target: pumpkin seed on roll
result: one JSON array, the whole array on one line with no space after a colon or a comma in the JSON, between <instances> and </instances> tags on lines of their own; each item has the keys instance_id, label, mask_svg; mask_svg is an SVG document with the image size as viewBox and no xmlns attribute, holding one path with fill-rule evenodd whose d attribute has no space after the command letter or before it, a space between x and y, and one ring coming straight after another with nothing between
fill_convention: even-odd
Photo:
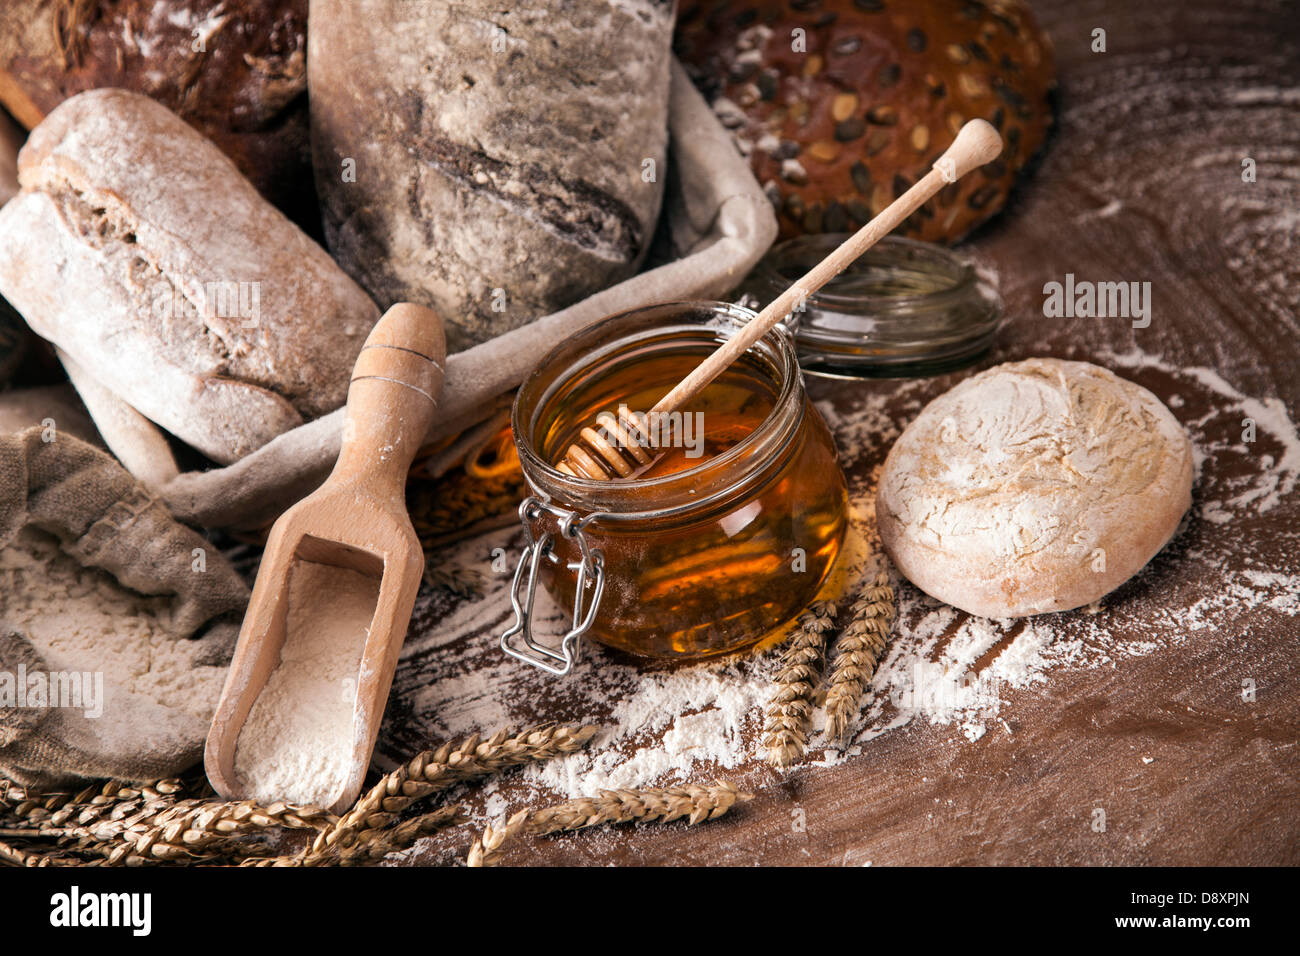
<instances>
[{"instance_id":1,"label":"pumpkin seed on roll","mask_svg":"<svg viewBox=\"0 0 1300 956\"><path fill-rule=\"evenodd\" d=\"M1049 98L1056 81L1051 43L1021 0L695 0L681 10L675 41L676 51L751 165L777 212L783 238L812 233L849 231L862 226L929 170L967 120L983 117L997 127L1006 145L1000 158L940 192L905 222L900 233L927 241L955 242L1003 208L1017 176L1043 144L1053 120Z\"/></svg>"}]
</instances>

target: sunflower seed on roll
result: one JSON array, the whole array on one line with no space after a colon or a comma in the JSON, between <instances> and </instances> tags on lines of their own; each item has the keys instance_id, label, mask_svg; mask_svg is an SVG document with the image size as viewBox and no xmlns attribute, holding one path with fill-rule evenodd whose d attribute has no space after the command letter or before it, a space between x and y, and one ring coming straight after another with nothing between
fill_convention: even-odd
<instances>
[{"instance_id":1,"label":"sunflower seed on roll","mask_svg":"<svg viewBox=\"0 0 1300 956\"><path fill-rule=\"evenodd\" d=\"M674 47L721 117L777 208L783 239L806 233L843 232L859 228L927 172L967 120L983 117L998 129L1006 144L1003 156L938 194L901 226L902 234L928 241L956 241L1002 208L1019 171L1042 145L1053 119L1048 96L1055 83L1052 46L1023 1L1013 0L687 0L681 11Z\"/></svg>"}]
</instances>

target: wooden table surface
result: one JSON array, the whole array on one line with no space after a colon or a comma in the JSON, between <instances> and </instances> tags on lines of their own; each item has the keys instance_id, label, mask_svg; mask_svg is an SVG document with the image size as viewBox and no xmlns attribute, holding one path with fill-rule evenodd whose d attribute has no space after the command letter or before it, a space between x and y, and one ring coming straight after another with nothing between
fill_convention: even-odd
<instances>
[{"instance_id":1,"label":"wooden table surface","mask_svg":"<svg viewBox=\"0 0 1300 956\"><path fill-rule=\"evenodd\" d=\"M831 767L801 766L781 774L755 759L728 776L755 791L755 799L726 820L700 827L647 827L540 840L512 862L560 864L1300 864L1300 623L1294 601L1300 573L1300 499L1288 447L1262 429L1255 443L1238 447L1244 408L1300 413L1300 24L1295 5L1261 2L1118 3L1045 0L1034 5L1056 45L1061 89L1058 133L1011 207L969 245L997 267L1010 320L994 353L980 367L1034 355L1093 360L1139 382L1167 401L1207 453L1199 473L1190 523L1148 569L1105 601L1103 625L1116 637L1155 637L1153 653L1116 659L1113 667L1051 670L1043 682L1005 692L1004 722L972 743L951 727L915 721L866 742L861 753ZM1069 272L1084 280L1151 282L1153 309L1149 328L1135 330L1128 319L1052 319L1043 317L1043 284ZM416 637L403 663L380 750L394 759L438 735L438 718L419 714L419 690L431 680L474 680L473 673L453 673ZM955 384L967 371L899 391L894 427L875 441L844 447L852 429L837 428L855 497L868 500L889 439L928 400ZM834 422L851 422L872 396L890 395L897 384L820 381L809 388ZM1243 574L1270 573L1284 591L1271 605L1235 607L1231 589ZM589 719L560 685L540 683L539 717L574 722ZM439 863L464 850L464 835L422 845L404 863ZM1210 627L1186 628L1186 609L1227 594ZM479 621L473 636L488 650L500 620ZM1083 626L1083 611L1052 617L1064 635ZM1106 29L1107 53L1091 53L1092 30ZM1241 161L1255 159L1257 182L1242 182ZM418 627L435 631L440 622L426 611ZM1093 826L1099 807L1105 814L1105 832ZM1239 504L1227 514L1211 502Z\"/></svg>"}]
</instances>

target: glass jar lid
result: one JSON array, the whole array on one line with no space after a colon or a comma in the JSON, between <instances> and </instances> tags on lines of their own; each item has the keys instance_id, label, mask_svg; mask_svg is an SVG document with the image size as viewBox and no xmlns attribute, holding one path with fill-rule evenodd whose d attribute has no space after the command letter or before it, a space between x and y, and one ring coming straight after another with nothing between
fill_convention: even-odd
<instances>
[{"instance_id":1,"label":"glass jar lid","mask_svg":"<svg viewBox=\"0 0 1300 956\"><path fill-rule=\"evenodd\" d=\"M800 364L807 373L835 377L902 377L940 374L974 363L991 345L1004 320L995 271L942 246L891 236L883 239L806 301L804 310L794 313L787 324L795 331ZM848 234L820 234L800 237L777 245L764 257L742 284L738 304L760 310L843 242Z\"/></svg>"}]
</instances>

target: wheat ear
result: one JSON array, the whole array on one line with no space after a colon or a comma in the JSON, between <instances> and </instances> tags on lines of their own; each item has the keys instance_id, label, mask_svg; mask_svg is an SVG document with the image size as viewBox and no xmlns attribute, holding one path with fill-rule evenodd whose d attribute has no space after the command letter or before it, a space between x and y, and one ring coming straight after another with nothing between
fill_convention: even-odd
<instances>
[{"instance_id":1,"label":"wheat ear","mask_svg":"<svg viewBox=\"0 0 1300 956\"><path fill-rule=\"evenodd\" d=\"M183 782L169 779L140 787L109 781L74 792L35 793L5 780L0 787L0 863L22 866L75 865L135 865L160 862L188 864L242 859L246 865L271 866L357 865L378 860L386 853L405 848L420 837L464 820L461 807L447 807L397 824L397 816L415 801L459 782L580 749L588 744L598 728L546 725L515 734L504 730L484 741L476 736L420 755L384 778L341 819L319 808L181 798ZM241 839L269 829L317 829L319 837L303 852L290 857L266 857L266 848ZM9 843L8 839L57 841L55 850L44 852Z\"/></svg>"},{"instance_id":2,"label":"wheat ear","mask_svg":"<svg viewBox=\"0 0 1300 956\"><path fill-rule=\"evenodd\" d=\"M360 831L355 841L330 853L319 856L301 853L295 855L244 859L239 865L245 867L279 867L352 866L369 865L382 860L387 854L408 848L417 840L446 828L465 822L466 817L463 806L451 805L382 829Z\"/></svg>"},{"instance_id":3,"label":"wheat ear","mask_svg":"<svg viewBox=\"0 0 1300 956\"><path fill-rule=\"evenodd\" d=\"M132 865L160 861L191 863L208 861L228 856L237 851L231 842L236 838L273 828L318 829L333 821L333 816L321 809L276 803L263 807L248 801L232 803L188 799L179 801L128 803L120 806L109 817L84 825L42 828L41 836L58 838L67 848L104 857L106 865Z\"/></svg>"},{"instance_id":4,"label":"wheat ear","mask_svg":"<svg viewBox=\"0 0 1300 956\"><path fill-rule=\"evenodd\" d=\"M122 812L123 807L137 808L143 804L162 802L184 790L182 780L169 778L142 785L130 784L112 780L90 785L77 793L59 792L29 796L25 795L9 810L9 815L44 830L62 828L68 825L87 826L96 820Z\"/></svg>"},{"instance_id":5,"label":"wheat ear","mask_svg":"<svg viewBox=\"0 0 1300 956\"><path fill-rule=\"evenodd\" d=\"M602 825L636 822L667 822L684 818L692 825L724 816L737 801L743 802L752 798L752 794L742 793L731 783L719 781L713 786L685 785L667 788L603 790L596 796L576 799L534 812L527 827L529 833L538 836Z\"/></svg>"},{"instance_id":6,"label":"wheat ear","mask_svg":"<svg viewBox=\"0 0 1300 956\"><path fill-rule=\"evenodd\" d=\"M474 735L458 743L449 743L434 751L425 751L384 777L332 826L320 833L306 853L302 865L319 865L324 856L345 851L362 838L362 834L383 829L412 803L464 780L496 773L516 766L543 761L585 748L598 731L597 727L558 726L544 725L516 733L503 729L485 741Z\"/></svg>"},{"instance_id":7,"label":"wheat ear","mask_svg":"<svg viewBox=\"0 0 1300 956\"><path fill-rule=\"evenodd\" d=\"M515 839L524 826L530 813L526 809L515 813L503 827L497 828L490 825L485 828L481 837L475 841L470 850L466 862L467 866L473 868L492 867L498 865L507 844Z\"/></svg>"},{"instance_id":8,"label":"wheat ear","mask_svg":"<svg viewBox=\"0 0 1300 956\"><path fill-rule=\"evenodd\" d=\"M768 705L763 744L768 750L767 760L774 765L785 767L804 754L807 743L809 721L813 709L815 688L822 668L827 633L833 626L837 610L835 602L816 602L799 619L799 627L783 652L775 678L776 690Z\"/></svg>"},{"instance_id":9,"label":"wheat ear","mask_svg":"<svg viewBox=\"0 0 1300 956\"><path fill-rule=\"evenodd\" d=\"M224 803L203 799L178 799L184 787L180 780L167 779L143 786L111 781L95 784L75 794L66 792L32 794L10 787L7 796L22 795L6 814L23 825L23 839L58 841L59 851L43 853L21 849L22 856L0 853L0 859L21 865L132 865L154 861L203 862L241 851L233 842L238 837L269 828L320 828L335 818L319 808L299 808L280 803L264 808L250 802ZM86 861L67 852L101 858Z\"/></svg>"},{"instance_id":10,"label":"wheat ear","mask_svg":"<svg viewBox=\"0 0 1300 956\"><path fill-rule=\"evenodd\" d=\"M836 645L836 653L826 700L827 732L832 739L843 740L860 710L864 692L872 677L883 654L896 613L894 595L887 573L882 569L853 605L849 622Z\"/></svg>"},{"instance_id":11,"label":"wheat ear","mask_svg":"<svg viewBox=\"0 0 1300 956\"><path fill-rule=\"evenodd\" d=\"M603 790L593 797L580 798L535 811L524 810L517 813L501 828L486 827L480 839L475 842L467 859L467 864L473 868L498 865L507 845L523 832L536 836L583 829L594 826L633 823L669 822L685 818L690 826L728 814L736 803L752 800L752 794L739 791L732 783L719 781L713 787L690 784L667 788Z\"/></svg>"},{"instance_id":12,"label":"wheat ear","mask_svg":"<svg viewBox=\"0 0 1300 956\"><path fill-rule=\"evenodd\" d=\"M464 823L467 817L463 807L453 805L441 808L380 831L363 831L361 840L340 854L339 863L344 866L367 865L382 860L387 854L408 848L420 838L434 834L446 828Z\"/></svg>"},{"instance_id":13,"label":"wheat ear","mask_svg":"<svg viewBox=\"0 0 1300 956\"><path fill-rule=\"evenodd\" d=\"M0 840L0 862L11 866L24 867L43 867L57 865L60 858L58 854L25 849Z\"/></svg>"}]
</instances>

